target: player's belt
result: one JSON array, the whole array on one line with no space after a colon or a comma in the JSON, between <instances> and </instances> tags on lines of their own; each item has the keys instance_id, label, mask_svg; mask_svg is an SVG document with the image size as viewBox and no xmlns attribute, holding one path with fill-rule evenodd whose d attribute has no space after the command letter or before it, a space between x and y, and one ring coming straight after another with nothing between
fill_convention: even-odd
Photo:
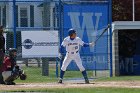
<instances>
[{"instance_id":1,"label":"player's belt","mask_svg":"<svg viewBox=\"0 0 140 93\"><path fill-rule=\"evenodd\" d=\"M80 52L78 51L74 52L69 52L67 53L74 54Z\"/></svg>"}]
</instances>

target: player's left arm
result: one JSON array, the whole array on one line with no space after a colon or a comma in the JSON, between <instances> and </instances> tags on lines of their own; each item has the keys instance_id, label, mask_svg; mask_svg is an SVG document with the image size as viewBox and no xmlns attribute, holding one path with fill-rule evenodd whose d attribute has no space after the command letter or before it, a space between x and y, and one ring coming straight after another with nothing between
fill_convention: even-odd
<instances>
[{"instance_id":1,"label":"player's left arm","mask_svg":"<svg viewBox=\"0 0 140 93\"><path fill-rule=\"evenodd\" d=\"M94 42L90 42L92 43L83 43L83 47L93 47L94 46Z\"/></svg>"},{"instance_id":2,"label":"player's left arm","mask_svg":"<svg viewBox=\"0 0 140 93\"><path fill-rule=\"evenodd\" d=\"M94 42L88 43L86 43L79 38L79 44L84 47L93 47L95 45Z\"/></svg>"}]
</instances>

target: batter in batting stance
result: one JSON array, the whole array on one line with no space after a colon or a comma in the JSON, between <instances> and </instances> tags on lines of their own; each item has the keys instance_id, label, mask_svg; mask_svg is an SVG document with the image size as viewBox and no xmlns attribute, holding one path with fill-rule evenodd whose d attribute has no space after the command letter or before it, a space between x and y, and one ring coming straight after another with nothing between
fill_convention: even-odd
<instances>
[{"instance_id":1,"label":"batter in batting stance","mask_svg":"<svg viewBox=\"0 0 140 93\"><path fill-rule=\"evenodd\" d=\"M64 39L61 46L62 46L61 48L61 52L63 47L64 48L65 46L66 50L66 55L63 62L60 73L60 78L58 82L58 83L62 83L62 80L67 67L70 63L73 59L82 73L83 76L85 80L85 84L86 83L88 84L89 82L85 68L83 67L79 52L79 50L80 46L87 47L92 46L95 44L93 43L84 43L80 38L76 36L76 31L73 29L69 29L68 34L69 36Z\"/></svg>"}]
</instances>

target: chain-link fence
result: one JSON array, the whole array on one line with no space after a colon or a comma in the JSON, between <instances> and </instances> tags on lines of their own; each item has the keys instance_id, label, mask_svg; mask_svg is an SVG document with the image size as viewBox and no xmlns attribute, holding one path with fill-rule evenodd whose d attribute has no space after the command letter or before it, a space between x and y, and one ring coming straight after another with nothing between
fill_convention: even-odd
<instances>
[{"instance_id":1,"label":"chain-link fence","mask_svg":"<svg viewBox=\"0 0 140 93\"><path fill-rule=\"evenodd\" d=\"M54 68L50 70L54 70L55 72L55 58L50 58L50 59L43 57L39 57L23 58L22 53L22 31L39 31L54 30L58 30L58 26L55 24L59 23L55 20L58 20L58 17L54 18L56 14L53 13L57 13L55 7L55 2L52 3L54 4L50 4L48 1L49 5L49 8L46 9L50 12L43 11L45 10L47 5L46 5L44 0L0 0L0 25L3 25L4 27L6 43L6 54L8 54L8 49L13 47L17 48L18 53L17 54L17 64L21 66L25 71L27 74L29 79L31 78L29 77L36 78L42 78L42 76L48 76L49 74L49 64L50 62L50 66ZM41 72L39 73L35 73L35 69L37 72ZM29 74L29 73L33 75L31 77ZM30 71L34 73L32 73L28 72ZM38 70L38 71L36 70L37 68ZM54 77L56 77L55 75Z\"/></svg>"},{"instance_id":2,"label":"chain-link fence","mask_svg":"<svg viewBox=\"0 0 140 93\"><path fill-rule=\"evenodd\" d=\"M56 58L37 57L25 58L22 57L22 34L20 34L24 31L34 31L39 32L37 31L58 30L59 32L59 36L60 44L67 35L67 30L70 28L75 28L77 31L78 35L86 42L91 42L98 38L102 32L105 27L111 22L108 16L110 12L108 8L110 4L109 1L105 0L93 1L82 1L76 0L78 1L66 0L67 1L61 0L56 0L52 1L46 0L15 0L17 1L11 0L1 0L0 3L0 25L2 25L6 28L4 28L6 35L6 50L7 50L12 47L16 47L18 51L17 61L17 65L18 64L23 67L29 76L29 80L31 78L29 74L31 74L33 79L34 78L39 78L41 79L44 75L48 75L51 77L55 77L55 72L58 76L58 72L59 70L58 61L60 61ZM110 47L111 43L110 42L110 34L108 30L99 40L95 46L94 48L81 48L81 51L80 51L82 59L84 66L89 70L89 77L97 76L102 77L110 76L110 66L111 58L110 53L111 55ZM72 61L72 64L67 68L70 70L77 69L73 63ZM75 73L75 74L71 76L80 77L77 75L77 71L71 73ZM66 73L66 77L72 77L67 74ZM76 16L81 21L77 21ZM103 12L102 9L106 9ZM79 26L83 25L83 28ZM92 31L96 31L93 34ZM63 57L66 54L64 53ZM77 13L75 12L79 12L79 14ZM85 21L85 23L82 22ZM100 30L100 32L97 31ZM97 13L100 12L102 13ZM52 51L47 51L50 52ZM76 68L71 68L74 67ZM91 21L90 20L91 17Z\"/></svg>"},{"instance_id":3,"label":"chain-link fence","mask_svg":"<svg viewBox=\"0 0 140 93\"><path fill-rule=\"evenodd\" d=\"M103 31L111 21L110 12L109 6L110 8L110 4L109 0L95 0L97 1L92 0L88 1L89 0L85 1L79 0L81 1L69 1L60 3L62 4L61 10L62 12L61 21L62 19L62 35L61 33L62 38L66 37L68 35L67 32L69 28L73 28L77 31L77 35L84 41L87 42L87 43L96 41L98 38L100 39L95 43L97 44L93 47L86 48L82 47L81 48L80 52L84 67L87 69L85 70L92 70L93 72L93 76L96 77L107 77L111 76L112 71L111 73L112 65L111 67L112 62L111 57L111 42L110 35L111 35L109 31L106 31L101 37L101 38L99 38L101 34L103 33ZM68 67L68 70L79 70L73 61ZM65 56L65 51L64 54Z\"/></svg>"}]
</instances>

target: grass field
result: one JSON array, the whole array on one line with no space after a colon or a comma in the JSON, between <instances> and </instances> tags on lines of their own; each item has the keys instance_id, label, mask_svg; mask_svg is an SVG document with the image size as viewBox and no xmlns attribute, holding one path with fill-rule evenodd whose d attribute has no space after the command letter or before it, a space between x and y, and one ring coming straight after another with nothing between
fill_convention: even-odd
<instances>
[{"instance_id":1,"label":"grass field","mask_svg":"<svg viewBox=\"0 0 140 93\"><path fill-rule=\"evenodd\" d=\"M57 79L55 73L55 68L51 67L50 66L49 76L42 76L42 74L41 69L43 68L33 67L26 67L24 68L23 68L26 73L28 77L26 81L22 81L18 79L18 80L15 81L17 82L23 83L22 82L26 83L24 82L29 83L34 83L49 82L57 82L58 78ZM92 80L95 82L98 81L121 81L136 80L140 80L140 76L122 76L120 77L110 77L112 78L108 77L103 77ZM80 71L66 71L64 78L82 78L82 75ZM86 72L88 73L88 77L94 78L93 77L93 72L91 71Z\"/></svg>"},{"instance_id":2,"label":"grass field","mask_svg":"<svg viewBox=\"0 0 140 93\"><path fill-rule=\"evenodd\" d=\"M12 92L40 92L55 93L140 93L140 89L136 89L122 88L106 88L100 87L98 88L73 88L59 89L56 88L52 89L41 89L27 90L23 90L9 91Z\"/></svg>"},{"instance_id":3,"label":"grass field","mask_svg":"<svg viewBox=\"0 0 140 93\"><path fill-rule=\"evenodd\" d=\"M51 68L53 69L50 69L49 74L50 72L49 76L42 76L42 71L41 73L42 69L41 71L42 68L34 67L27 67L23 68L27 75L27 80L23 81L19 80L20 79L16 80L16 82L21 83L23 82L26 83L24 82L29 83L35 83L48 82L55 82L57 79L55 75L55 69Z\"/></svg>"},{"instance_id":4,"label":"grass field","mask_svg":"<svg viewBox=\"0 0 140 93\"><path fill-rule=\"evenodd\" d=\"M14 92L39 92L56 93L140 93L140 88L120 88L108 87L110 88L102 87L93 87L77 88L57 88L53 87L55 88L41 88L27 89L23 89L9 90L7 91ZM22 81L18 79L18 80L14 81L17 83L42 83L57 82L58 78L56 78L55 73L55 69L52 67L50 67L50 71L48 72L50 72L49 76L42 76L41 69L42 68L32 67L27 67L23 69L25 70L25 71L28 76L28 77L26 81ZM95 79L92 81L90 82L104 82L109 81L107 82L116 81L140 81L140 76L122 76L120 77L111 77L113 78L108 77ZM80 71L67 71L65 75L65 79L70 78L82 78L82 73L81 75ZM88 71L88 76L91 77L93 76L93 72L92 71ZM3 91L0 90L2 93Z\"/></svg>"},{"instance_id":5,"label":"grass field","mask_svg":"<svg viewBox=\"0 0 140 93\"><path fill-rule=\"evenodd\" d=\"M15 81L17 82L21 82L19 83L23 82L26 83L24 82L29 83L35 83L50 82L57 82L58 78L56 78L56 74L55 69L54 67L50 67L49 76L42 76L42 71L41 73L42 69L41 71L42 68L32 67L25 67L27 68L23 68L26 73L28 77L26 81L22 81L18 79L18 80ZM66 71L64 78L82 78L82 75L80 71ZM91 77L93 76L92 73L93 75L92 71L88 71L88 76Z\"/></svg>"}]
</instances>

